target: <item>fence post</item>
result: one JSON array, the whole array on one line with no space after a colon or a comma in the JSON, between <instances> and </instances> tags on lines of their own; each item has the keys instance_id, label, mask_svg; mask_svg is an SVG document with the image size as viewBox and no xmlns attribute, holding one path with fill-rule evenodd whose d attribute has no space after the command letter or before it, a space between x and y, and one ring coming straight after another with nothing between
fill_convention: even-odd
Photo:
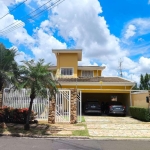
<instances>
[{"instance_id":1,"label":"fence post","mask_svg":"<svg viewBox=\"0 0 150 150\"><path fill-rule=\"evenodd\" d=\"M53 124L55 124L55 106L56 100L55 102L55 98L54 95L49 103L49 110L48 119L48 123Z\"/></svg>"},{"instance_id":2,"label":"fence post","mask_svg":"<svg viewBox=\"0 0 150 150\"><path fill-rule=\"evenodd\" d=\"M0 107L2 107L3 97L3 88L0 92Z\"/></svg>"},{"instance_id":3,"label":"fence post","mask_svg":"<svg viewBox=\"0 0 150 150\"><path fill-rule=\"evenodd\" d=\"M70 114L70 123L73 124L77 123L77 90L75 89L71 89L71 107L70 111L71 109Z\"/></svg>"}]
</instances>

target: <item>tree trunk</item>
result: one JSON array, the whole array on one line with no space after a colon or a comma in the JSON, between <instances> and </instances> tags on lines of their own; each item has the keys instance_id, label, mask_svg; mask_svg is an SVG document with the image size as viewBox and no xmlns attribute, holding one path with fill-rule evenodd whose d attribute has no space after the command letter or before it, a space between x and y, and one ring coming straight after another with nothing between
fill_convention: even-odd
<instances>
[{"instance_id":1,"label":"tree trunk","mask_svg":"<svg viewBox=\"0 0 150 150\"><path fill-rule=\"evenodd\" d=\"M32 93L30 96L31 101L30 99L30 103L29 108L26 120L26 124L24 126L24 130L30 130L30 117L33 103L33 101L35 97L34 93L33 95Z\"/></svg>"}]
</instances>

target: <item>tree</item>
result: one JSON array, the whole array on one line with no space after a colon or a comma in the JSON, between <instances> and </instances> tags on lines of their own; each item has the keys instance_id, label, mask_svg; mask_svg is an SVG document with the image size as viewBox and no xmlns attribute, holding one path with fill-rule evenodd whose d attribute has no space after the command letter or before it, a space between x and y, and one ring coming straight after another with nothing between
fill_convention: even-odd
<instances>
[{"instance_id":1,"label":"tree","mask_svg":"<svg viewBox=\"0 0 150 150\"><path fill-rule=\"evenodd\" d=\"M16 61L15 62L14 58L17 54L17 50L13 48L11 49L6 49L4 45L0 43L0 91L2 94L3 88L3 87L7 87L6 86L13 83L13 85L15 85L17 80L18 72L18 67Z\"/></svg>"},{"instance_id":2,"label":"tree","mask_svg":"<svg viewBox=\"0 0 150 150\"><path fill-rule=\"evenodd\" d=\"M141 74L140 79L140 88L139 86L140 90L149 90L150 88L150 75L146 73L144 76Z\"/></svg>"},{"instance_id":3,"label":"tree","mask_svg":"<svg viewBox=\"0 0 150 150\"><path fill-rule=\"evenodd\" d=\"M30 124L29 124L32 107L33 102L34 98L38 96L43 97L47 97L47 89L49 90L50 96L51 97L56 95L57 89L56 84L57 86L57 81L53 79L52 74L51 76L51 71L49 70L50 64L44 64L44 60L42 59L40 59L37 63L33 60L29 61L23 61L24 65L20 67L20 74L21 72L20 81L20 88L29 88L31 89L30 96L30 103L27 118L26 123L24 127L25 130L29 130L30 128Z\"/></svg>"},{"instance_id":4,"label":"tree","mask_svg":"<svg viewBox=\"0 0 150 150\"><path fill-rule=\"evenodd\" d=\"M131 89L134 90L139 90L137 83L135 83L135 86Z\"/></svg>"}]
</instances>

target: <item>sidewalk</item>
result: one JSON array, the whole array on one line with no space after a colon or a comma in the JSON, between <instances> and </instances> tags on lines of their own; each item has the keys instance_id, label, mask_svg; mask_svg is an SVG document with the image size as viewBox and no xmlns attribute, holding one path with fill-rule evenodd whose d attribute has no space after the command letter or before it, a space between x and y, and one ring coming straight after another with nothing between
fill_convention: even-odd
<instances>
[{"instance_id":1,"label":"sidewalk","mask_svg":"<svg viewBox=\"0 0 150 150\"><path fill-rule=\"evenodd\" d=\"M69 137L73 138L77 137L84 138L90 138L87 136L83 136L85 135L80 136L80 133L78 136L78 133L82 132L87 130L84 124L71 124L67 123L57 124L50 124L46 123L32 124L30 125L31 129L29 131L25 131L24 128L24 124L18 124L10 123L6 123L7 128L5 129L0 128L0 136L6 136L8 135L13 136L30 137L57 137L55 138L62 137ZM78 132L77 134L75 133Z\"/></svg>"},{"instance_id":2,"label":"sidewalk","mask_svg":"<svg viewBox=\"0 0 150 150\"><path fill-rule=\"evenodd\" d=\"M90 136L94 138L94 137L99 138L136 138L150 138L150 122L144 122L134 119L130 117L125 117L101 116L85 116L85 118L87 126L89 133Z\"/></svg>"},{"instance_id":3,"label":"sidewalk","mask_svg":"<svg viewBox=\"0 0 150 150\"><path fill-rule=\"evenodd\" d=\"M85 120L85 122L76 124L63 123L55 124L49 124L46 122L40 122L39 120L39 124L31 124L31 128L29 132L24 130L24 126L23 124L19 124L7 123L7 128L5 129L1 129L0 127L0 136L4 136L8 135L13 136L30 137L41 138L67 138L94 139L99 139L103 140L110 139L140 139L145 139L150 140L150 122L144 122L134 119L130 117L119 117L99 116L84 116Z\"/></svg>"}]
</instances>

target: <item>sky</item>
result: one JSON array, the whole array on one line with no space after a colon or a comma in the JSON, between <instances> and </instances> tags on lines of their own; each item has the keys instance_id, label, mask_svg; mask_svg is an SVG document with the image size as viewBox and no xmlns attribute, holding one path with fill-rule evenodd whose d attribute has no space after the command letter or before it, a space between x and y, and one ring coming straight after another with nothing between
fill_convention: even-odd
<instances>
[{"instance_id":1,"label":"sky","mask_svg":"<svg viewBox=\"0 0 150 150\"><path fill-rule=\"evenodd\" d=\"M0 0L1 11L0 14L0 42L4 44L8 48L16 47L18 51L18 55L15 58L19 65L22 60L39 59L44 58L47 63L51 63L52 65L56 65L56 60L55 56L52 52L52 49L82 49L82 60L78 65L89 66L106 66L106 68L103 72L102 76L120 76L119 66L121 65L123 77L136 82L139 83L141 74L150 73L150 4L150 0L77 0Z\"/></svg>"}]
</instances>

